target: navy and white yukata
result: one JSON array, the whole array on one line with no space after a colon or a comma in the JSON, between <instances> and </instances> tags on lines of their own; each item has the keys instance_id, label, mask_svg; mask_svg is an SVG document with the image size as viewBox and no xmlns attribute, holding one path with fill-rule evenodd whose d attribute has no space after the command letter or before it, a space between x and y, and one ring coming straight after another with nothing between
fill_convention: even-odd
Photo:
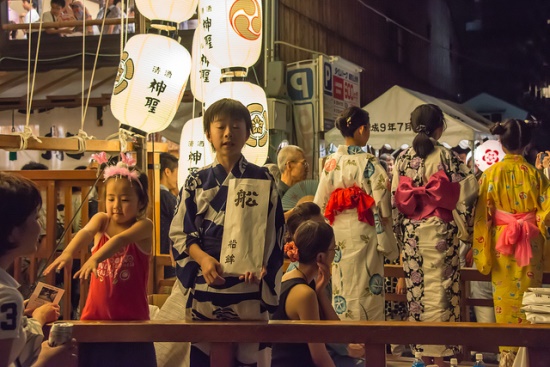
<instances>
[{"instance_id":1,"label":"navy and white yukata","mask_svg":"<svg viewBox=\"0 0 550 367\"><path fill-rule=\"evenodd\" d=\"M269 314L277 309L281 281L283 260L282 237L284 218L281 204L275 183L266 169L247 162L242 155L229 174L217 160L211 164L190 175L180 193L178 206L170 231L170 236L173 241L173 254L177 263L176 274L188 296L186 304L186 321L268 320ZM208 286L204 278L199 264L188 255L188 246L195 243L211 256L219 260L221 249L227 201L233 200L228 195L228 183L233 179L271 180L270 193L260 193L260 195L269 195L269 203L266 234L264 243L249 244L249 246L265 246L264 253L266 275L262 279L259 285L245 283L236 276L224 276L225 284L218 286ZM240 365L263 366L265 361L269 366L270 356L265 345L253 344L239 344L237 358ZM192 344L191 355L191 365L208 365L210 344L206 343ZM243 231L253 230L255 223L246 223L241 226Z\"/></svg>"}]
</instances>

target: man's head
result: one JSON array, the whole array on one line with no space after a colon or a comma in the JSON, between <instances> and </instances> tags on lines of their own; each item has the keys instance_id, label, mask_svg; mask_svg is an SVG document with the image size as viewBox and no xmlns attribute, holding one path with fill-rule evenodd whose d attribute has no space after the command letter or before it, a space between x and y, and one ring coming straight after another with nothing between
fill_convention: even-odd
<instances>
[{"instance_id":1,"label":"man's head","mask_svg":"<svg viewBox=\"0 0 550 367\"><path fill-rule=\"evenodd\" d=\"M48 170L48 168L47 166L43 164L38 162L30 161L30 162L26 164L21 167L21 170Z\"/></svg>"},{"instance_id":2,"label":"man's head","mask_svg":"<svg viewBox=\"0 0 550 367\"><path fill-rule=\"evenodd\" d=\"M289 186L291 186L307 178L309 167L309 165L305 157L303 149L294 145L289 145L280 149L277 159L277 164L281 173L281 180Z\"/></svg>"},{"instance_id":3,"label":"man's head","mask_svg":"<svg viewBox=\"0 0 550 367\"><path fill-rule=\"evenodd\" d=\"M178 173L178 159L173 155L169 153L160 153L160 162L161 170L160 179L160 183L168 188L170 191L178 189L177 181Z\"/></svg>"}]
</instances>

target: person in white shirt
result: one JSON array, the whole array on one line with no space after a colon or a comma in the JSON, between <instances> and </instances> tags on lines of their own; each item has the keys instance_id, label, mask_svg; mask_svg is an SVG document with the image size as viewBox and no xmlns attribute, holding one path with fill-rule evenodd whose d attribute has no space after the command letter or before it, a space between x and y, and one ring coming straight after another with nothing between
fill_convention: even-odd
<instances>
[{"instance_id":1,"label":"person in white shirt","mask_svg":"<svg viewBox=\"0 0 550 367\"><path fill-rule=\"evenodd\" d=\"M47 303L33 310L26 310L22 295L17 289L19 285L7 272L7 268L13 263L16 258L26 255L30 255L36 251L40 232L40 225L38 221L38 214L42 201L39 190L33 182L20 176L0 172L0 366L29 366L40 367L57 365L70 366L77 360L71 356L74 346L70 344L54 348L48 346L47 342L41 344L43 338L42 325L57 320L59 316L59 306L51 303ZM32 318L25 317L27 313L32 313Z\"/></svg>"}]
</instances>

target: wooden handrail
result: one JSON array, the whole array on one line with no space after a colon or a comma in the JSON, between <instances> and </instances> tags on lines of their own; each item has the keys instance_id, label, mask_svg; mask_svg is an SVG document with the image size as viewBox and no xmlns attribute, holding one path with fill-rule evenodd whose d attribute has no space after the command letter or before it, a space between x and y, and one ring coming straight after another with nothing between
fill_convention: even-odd
<instances>
[{"instance_id":1,"label":"wooden handrail","mask_svg":"<svg viewBox=\"0 0 550 367\"><path fill-rule=\"evenodd\" d=\"M46 22L42 22L42 29L70 27L80 27L84 26L84 21L78 20L72 21ZM2 29L7 31L23 29L21 30L29 30L29 23L24 23L22 24L3 24ZM105 25L120 25L121 23L120 18L110 18L105 20ZM103 22L102 18L98 20L86 20L85 25L88 26L97 25L101 26ZM30 23L30 28L37 31L40 27L40 22ZM128 25L135 23L135 18L127 18ZM126 18L124 22L126 24Z\"/></svg>"},{"instance_id":2,"label":"wooden handrail","mask_svg":"<svg viewBox=\"0 0 550 367\"><path fill-rule=\"evenodd\" d=\"M102 342L198 342L224 343L231 342L246 343L257 342L280 343L364 343L367 357L365 366L385 367L385 345L392 343L400 344L419 343L425 344L470 345L485 347L495 347L499 345L527 346L530 354L531 367L546 366L550 356L546 338L550 332L550 325L457 323L445 323L377 322L361 321L357 322L317 321L223 322L201 322L187 323L180 321L117 322L89 321L74 322L73 336L79 343Z\"/></svg>"},{"instance_id":3,"label":"wooden handrail","mask_svg":"<svg viewBox=\"0 0 550 367\"><path fill-rule=\"evenodd\" d=\"M461 281L491 281L491 276L482 274L474 268L461 268ZM404 277L404 273L402 265L384 265L384 277L393 277L397 278ZM543 284L550 284L550 273L543 273Z\"/></svg>"},{"instance_id":4,"label":"wooden handrail","mask_svg":"<svg viewBox=\"0 0 550 367\"><path fill-rule=\"evenodd\" d=\"M78 142L76 139L60 138L38 137L43 142L39 142L34 139L29 139L26 150L39 150L72 151L79 151ZM101 151L110 152L120 152L120 140L104 140L92 139L86 141L86 152L97 152ZM20 145L20 138L18 135L0 134L0 149L18 149ZM147 152L167 152L167 143L155 142L154 146L150 141L147 145ZM132 142L128 142L127 147L127 151L135 150Z\"/></svg>"}]
</instances>

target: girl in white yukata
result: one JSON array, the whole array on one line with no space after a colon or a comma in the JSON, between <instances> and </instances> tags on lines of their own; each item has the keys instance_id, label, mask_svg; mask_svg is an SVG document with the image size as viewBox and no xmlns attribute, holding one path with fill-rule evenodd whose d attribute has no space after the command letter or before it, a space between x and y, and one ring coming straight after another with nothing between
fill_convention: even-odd
<instances>
[{"instance_id":1,"label":"girl in white yukata","mask_svg":"<svg viewBox=\"0 0 550 367\"><path fill-rule=\"evenodd\" d=\"M389 181L386 171L372 154L366 153L362 150L370 137L370 125L368 112L357 107L350 107L342 112L334 123L345 139L345 145L339 145L337 152L328 157L321 173L319 183L314 202L320 206L324 215L333 227L336 240L336 254L332 265L333 287L333 306L341 320L384 320L384 256L393 260L399 255L395 238L391 228L391 209Z\"/></svg>"},{"instance_id":2,"label":"girl in white yukata","mask_svg":"<svg viewBox=\"0 0 550 367\"><path fill-rule=\"evenodd\" d=\"M452 152L437 142L446 127L443 113L438 106L429 104L418 106L411 114L412 129L418 133L413 142L413 147L404 150L396 159L393 172L392 189L394 209L394 228L398 242L402 245L403 265L406 280L409 321L432 321L436 322L460 321L459 258L459 240L470 241L472 212L477 196L478 185L474 175L470 173L468 167ZM417 345L412 346L414 352L420 352L426 364L434 363L441 367L445 365L442 357L454 355L458 347L449 345Z\"/></svg>"}]
</instances>

